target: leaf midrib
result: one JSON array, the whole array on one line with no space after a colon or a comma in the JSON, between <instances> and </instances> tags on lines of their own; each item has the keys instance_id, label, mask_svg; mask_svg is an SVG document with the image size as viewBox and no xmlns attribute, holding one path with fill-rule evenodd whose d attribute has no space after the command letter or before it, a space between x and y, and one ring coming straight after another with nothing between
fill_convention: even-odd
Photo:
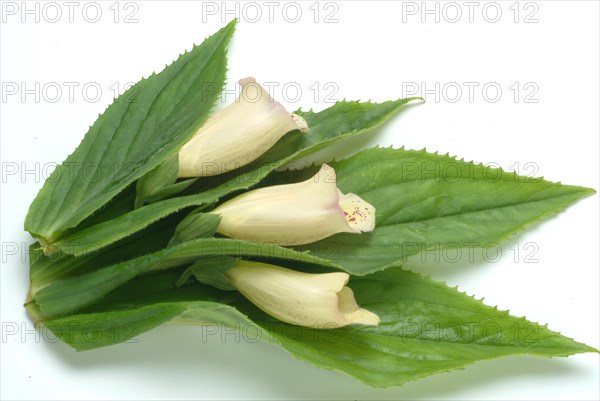
<instances>
[{"instance_id":1,"label":"leaf midrib","mask_svg":"<svg viewBox=\"0 0 600 401\"><path fill-rule=\"evenodd\" d=\"M463 212L444 214L446 215L438 215L433 217L399 223L385 224L386 221L390 219L393 215L389 216L382 222L378 226L391 227L399 225L409 225L413 223L419 223L427 221L465 215L499 209L503 209L521 205L532 204L560 198L573 196L573 195L578 193L582 196L587 195L586 191L582 190L580 191L575 191L568 193L537 200L530 200L532 196L530 196L528 200L497 206L481 208L475 210L471 210ZM552 187L548 187L535 194L538 194ZM519 188L516 188L512 191L515 191ZM403 208L399 208L397 211L401 210ZM554 212L546 212L550 214ZM401 183L396 185L402 185Z\"/></svg>"}]
</instances>

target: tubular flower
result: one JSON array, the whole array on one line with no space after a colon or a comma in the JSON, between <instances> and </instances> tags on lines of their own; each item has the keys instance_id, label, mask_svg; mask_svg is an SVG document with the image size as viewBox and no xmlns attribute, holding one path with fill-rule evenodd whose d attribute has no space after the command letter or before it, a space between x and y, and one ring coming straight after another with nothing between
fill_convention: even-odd
<instances>
[{"instance_id":1,"label":"tubular flower","mask_svg":"<svg viewBox=\"0 0 600 401\"><path fill-rule=\"evenodd\" d=\"M211 212L222 216L217 232L232 238L267 243L274 243L282 245L301 245L317 241L337 233L358 233L374 231L375 223L375 208L353 193L344 194L337 188L335 171L325 163L316 175L304 182L262 188L247 192L224 203Z\"/></svg>"},{"instance_id":2,"label":"tubular flower","mask_svg":"<svg viewBox=\"0 0 600 401\"><path fill-rule=\"evenodd\" d=\"M288 113L280 103L274 101L267 92L252 78L247 78L239 81L242 86L240 95L234 103L210 117L190 141L185 144L179 151L179 178L190 177L203 177L221 174L243 166L255 160L269 149L282 137L287 133L294 130L308 131L308 127L303 118L297 115Z\"/></svg>"},{"instance_id":3,"label":"tubular flower","mask_svg":"<svg viewBox=\"0 0 600 401\"><path fill-rule=\"evenodd\" d=\"M340 272L320 274L312 274L300 272L268 264L246 261L240 261L225 273L232 285L250 301L266 313L284 322L296 325L322 329L330 329L342 327L351 324L378 325L380 321L379 317L375 314L358 306L351 289L345 286L349 280L349 274Z\"/></svg>"}]
</instances>

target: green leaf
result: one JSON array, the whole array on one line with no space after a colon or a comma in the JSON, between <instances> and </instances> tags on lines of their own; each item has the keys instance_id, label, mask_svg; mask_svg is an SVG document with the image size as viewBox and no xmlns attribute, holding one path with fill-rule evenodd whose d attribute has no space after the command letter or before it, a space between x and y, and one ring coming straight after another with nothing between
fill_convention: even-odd
<instances>
[{"instance_id":1,"label":"green leaf","mask_svg":"<svg viewBox=\"0 0 600 401\"><path fill-rule=\"evenodd\" d=\"M298 113L305 118L311 130L306 134L298 131L287 134L269 151L253 163L216 179L218 185L211 189L202 188L203 192L196 195L183 196L150 204L105 222L67 235L52 245L63 252L81 256L90 245L100 248L138 231L155 221L186 207L212 203L233 192L250 188L258 183L274 170L344 138L360 134L381 124L415 99L411 98L385 102L380 104L353 102L340 102L325 110L317 113L311 111ZM207 185L213 181L204 179L198 181L197 185Z\"/></svg>"},{"instance_id":2,"label":"green leaf","mask_svg":"<svg viewBox=\"0 0 600 401\"><path fill-rule=\"evenodd\" d=\"M373 148L359 153L336 164L338 186L345 194L352 191L376 207L376 227L373 232L360 234L338 234L316 243L295 248L300 251L309 251L316 256L330 260L337 266L354 275L361 275L403 264L407 257L426 250L468 248L496 246L527 226L552 216L578 200L596 192L592 189L549 182L539 178L526 177L453 158L449 156L405 149Z\"/></svg>"},{"instance_id":3,"label":"green leaf","mask_svg":"<svg viewBox=\"0 0 600 401\"><path fill-rule=\"evenodd\" d=\"M142 231L115 243L99 252L92 247L84 255L77 257L66 254L55 254L48 256L44 254L39 243L32 244L29 250L30 272L30 288L27 300L32 300L40 289L61 278L79 275L106 267L156 251L165 247L173 235L174 227L181 218L179 213L157 222Z\"/></svg>"},{"instance_id":4,"label":"green leaf","mask_svg":"<svg viewBox=\"0 0 600 401\"><path fill-rule=\"evenodd\" d=\"M111 291L126 283L139 275L150 271L166 269L193 263L205 257L222 256L225 263L228 259L227 256L240 256L252 258L290 260L326 266L330 263L326 260L320 260L307 253L302 253L286 248L271 244L258 244L244 241L216 238L192 240L163 249L159 251L121 262L83 274L59 279L51 282L37 291L34 296L35 302L39 305L40 313L44 316L50 316L71 313L102 298Z\"/></svg>"},{"instance_id":5,"label":"green leaf","mask_svg":"<svg viewBox=\"0 0 600 401\"><path fill-rule=\"evenodd\" d=\"M226 46L234 30L234 21L189 52L185 53L160 73L141 80L111 104L90 128L80 145L48 178L30 208L25 221L25 228L44 245L51 245L69 229L73 228L109 201L137 179L173 155L194 133L206 119L223 86L226 67Z\"/></svg>"},{"instance_id":6,"label":"green leaf","mask_svg":"<svg viewBox=\"0 0 600 401\"><path fill-rule=\"evenodd\" d=\"M378 314L382 320L379 326L353 326L332 330L319 330L289 325L275 320L257 309L236 292L224 292L199 284L191 284L178 289L173 289L177 272L166 272L139 278L107 296L103 303L93 306L79 314L44 322L60 339L78 350L92 349L121 342L168 321L190 324L217 324L255 334L258 338L278 344L298 358L319 367L343 372L373 386L385 387L398 385L436 373L462 368L477 361L511 355L524 354L547 357L598 351L538 324L485 305L481 302L441 283L395 268L350 280L359 305Z\"/></svg>"}]
</instances>

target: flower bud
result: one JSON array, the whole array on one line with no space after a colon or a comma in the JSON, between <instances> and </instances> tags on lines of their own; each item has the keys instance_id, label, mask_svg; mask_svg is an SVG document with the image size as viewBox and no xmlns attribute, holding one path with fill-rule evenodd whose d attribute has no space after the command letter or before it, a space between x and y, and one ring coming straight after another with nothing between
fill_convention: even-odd
<instances>
[{"instance_id":1,"label":"flower bud","mask_svg":"<svg viewBox=\"0 0 600 401\"><path fill-rule=\"evenodd\" d=\"M255 160L268 150L282 137L287 133L294 130L308 131L308 127L303 118L297 115L288 113L280 103L274 101L266 90L256 83L255 78L247 78L239 81L242 86L240 95L233 104L211 116L198 131L193 138L182 147L179 152L179 178L213 176L234 170Z\"/></svg>"},{"instance_id":2,"label":"flower bud","mask_svg":"<svg viewBox=\"0 0 600 401\"><path fill-rule=\"evenodd\" d=\"M300 272L268 264L246 261L238 261L236 265L224 273L236 289L255 305L266 313L284 322L297 325L321 329L330 329L342 327L351 324L378 325L380 320L377 315L365 309L361 309L357 304L351 289L345 286L350 281L347 273L339 272L320 274L312 274Z\"/></svg>"},{"instance_id":3,"label":"flower bud","mask_svg":"<svg viewBox=\"0 0 600 401\"><path fill-rule=\"evenodd\" d=\"M299 183L266 187L247 192L224 203L211 212L222 216L217 232L232 238L265 243L275 243L281 245L301 245L311 243L338 233L358 233L374 231L375 223L375 208L353 193L344 194L337 188L335 171L325 163L314 177Z\"/></svg>"}]
</instances>

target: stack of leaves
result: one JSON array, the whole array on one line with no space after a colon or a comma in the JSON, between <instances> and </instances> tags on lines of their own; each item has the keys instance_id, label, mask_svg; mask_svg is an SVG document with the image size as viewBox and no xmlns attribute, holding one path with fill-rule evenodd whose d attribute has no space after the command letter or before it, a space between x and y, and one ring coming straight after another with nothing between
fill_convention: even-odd
<instances>
[{"instance_id":1,"label":"stack of leaves","mask_svg":"<svg viewBox=\"0 0 600 401\"><path fill-rule=\"evenodd\" d=\"M591 189L534 179L420 150L377 148L364 150L347 159L332 162L336 186L344 194L353 193L376 209L375 230L359 234L344 232L307 242L274 243L222 234L222 204L259 188L301 182L316 173L318 166L291 172L285 167L347 137L360 135L382 124L415 98L378 103L342 101L320 112L296 111L297 129L293 129L240 168L196 175L181 173L181 149L202 129L225 129L209 118L225 81L227 44L234 30L233 22L158 73L140 81L121 97L135 101L115 101L95 122L77 149L51 174L31 206L24 227L38 241L31 245L30 286L26 307L33 319L77 350L87 350L123 342L164 323L213 324L236 328L252 325L261 338L271 339L296 357L322 368L339 370L373 386L394 386L437 372L460 368L476 361L510 355L566 356L596 350L542 326L489 306L455 289L401 268L408 256L449 246L481 246L502 241L527 226L554 214L580 199L594 193ZM334 329L286 323L233 289L228 269L241 262L273 265L311 274L345 272L358 305L378 316L378 325L349 324ZM245 152L248 144L232 144L231 153ZM282 219L289 234L299 229ZM247 125L248 121L226 123Z\"/></svg>"}]
</instances>

